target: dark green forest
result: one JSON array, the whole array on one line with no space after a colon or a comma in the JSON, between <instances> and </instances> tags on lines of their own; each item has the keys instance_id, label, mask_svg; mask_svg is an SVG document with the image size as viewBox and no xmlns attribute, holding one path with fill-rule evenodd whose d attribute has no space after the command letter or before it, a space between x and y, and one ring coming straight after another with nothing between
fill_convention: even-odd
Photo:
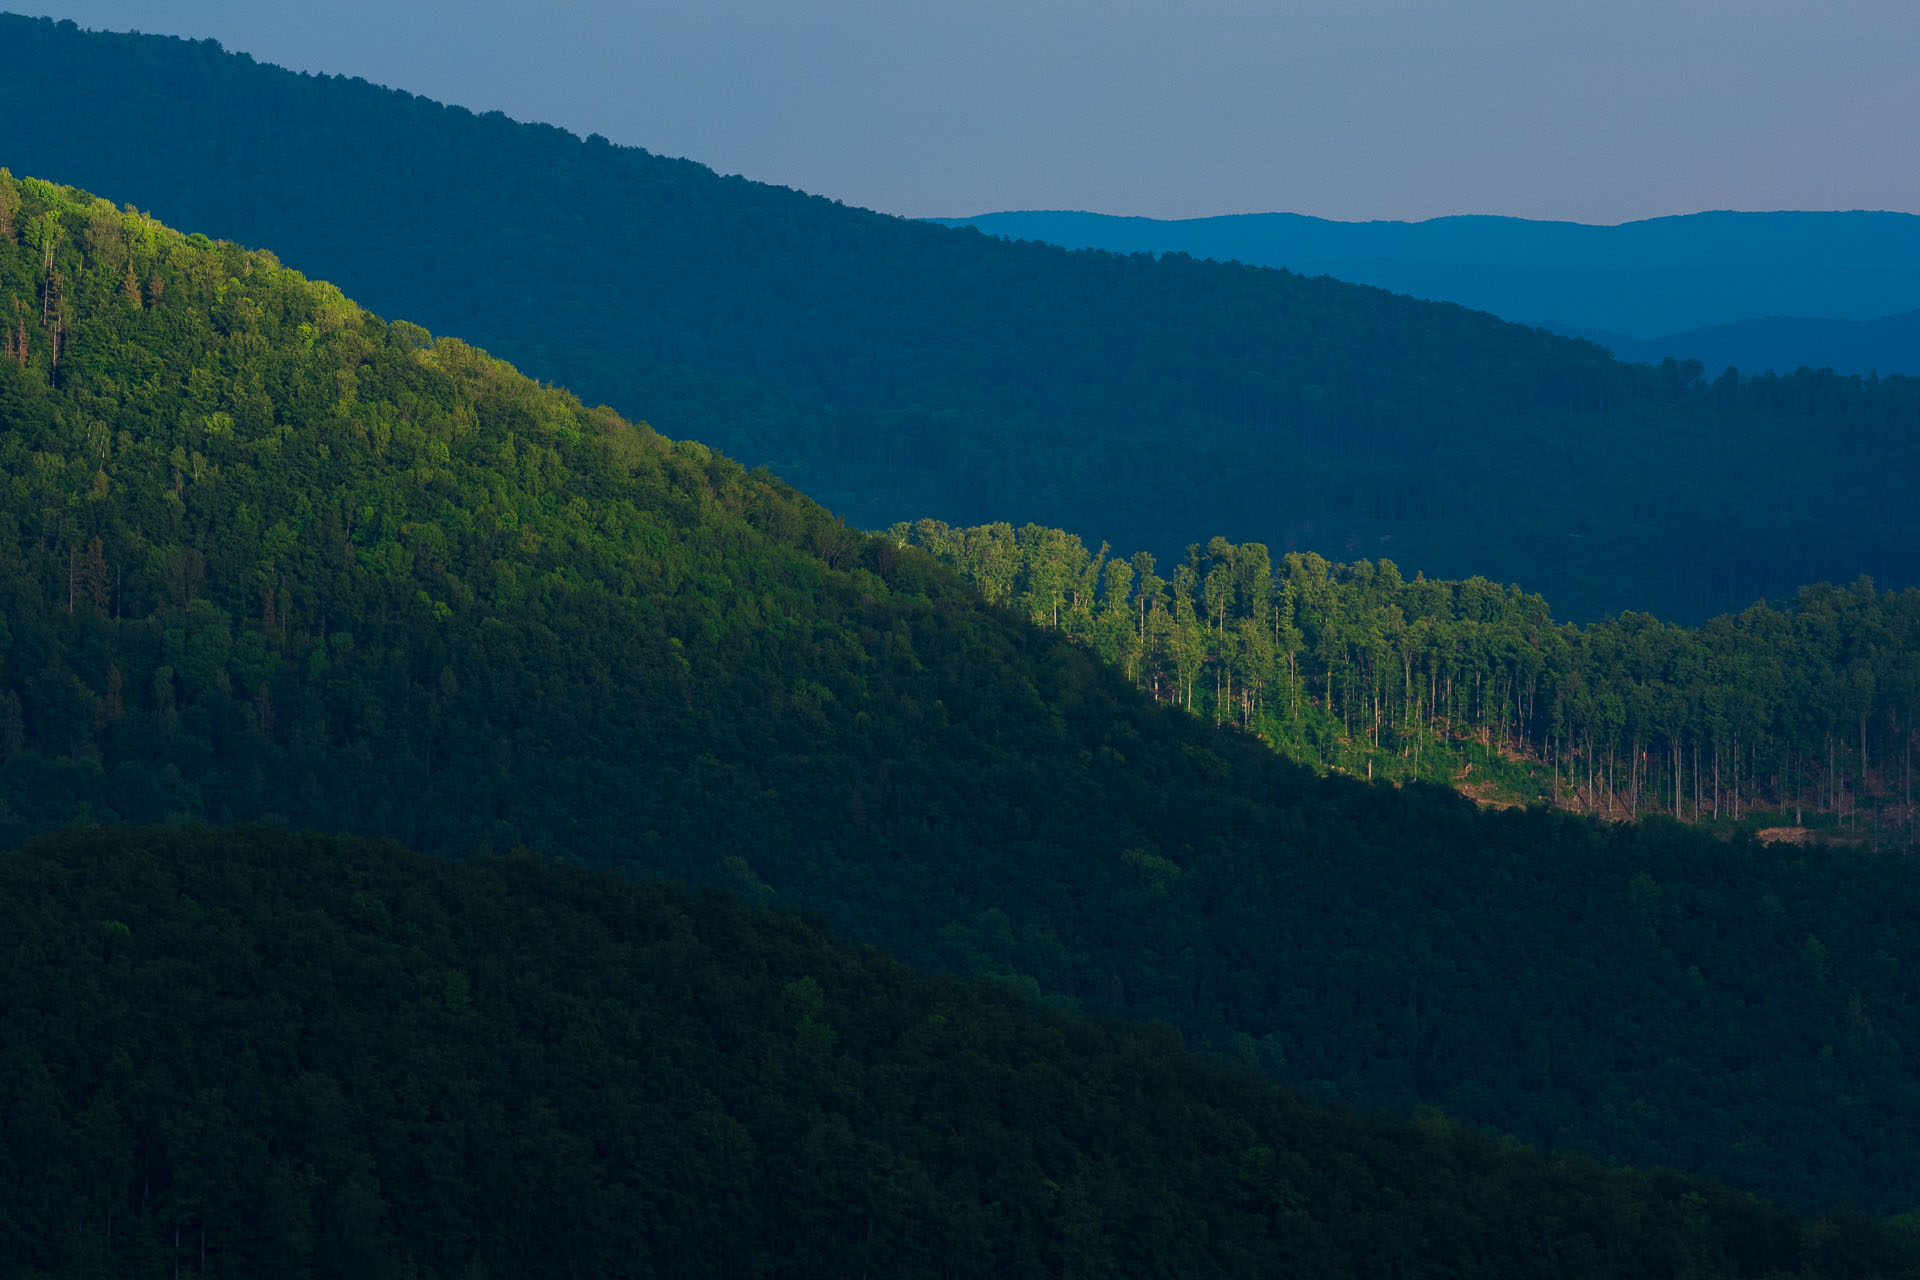
<instances>
[{"instance_id":1,"label":"dark green forest","mask_svg":"<svg viewBox=\"0 0 1920 1280\"><path fill-rule=\"evenodd\" d=\"M349 81L297 75L175 38L82 33L70 24L0 17L9 74L0 80L0 164L81 185L185 228L273 248L377 310L467 337L537 376L773 471L864 528L927 516L953 523L1033 522L1173 558L1198 529L1347 562L1392 557L1410 573L1521 583L1578 621L1634 609L1692 623L1820 580L1919 583L1920 383L1807 373L1751 379L1691 364L1625 366L1591 344L1337 281L1186 258L1078 253L887 217L626 148Z\"/></svg>"},{"instance_id":2,"label":"dark green forest","mask_svg":"<svg viewBox=\"0 0 1920 1280\"><path fill-rule=\"evenodd\" d=\"M959 530L924 519L889 531L896 543L923 547L959 570L987 598L1088 645L1153 696L1255 734L1297 760L1372 777L1459 782L1471 790L1487 778L1495 792L1620 817L1656 811L1690 823L1766 815L1795 824L1822 814L1850 838L1911 844L1914 836L1913 745L1920 706L1920 591L1877 592L1870 580L1805 588L1783 609L1760 603L1692 630L1635 613L1581 627L1553 622L1545 600L1477 577L1457 582L1405 578L1391 560L1334 566L1312 552L1275 559L1263 544L1195 543L1164 579L1151 553L1114 557L1063 531L999 524Z\"/></svg>"},{"instance_id":3,"label":"dark green forest","mask_svg":"<svg viewBox=\"0 0 1920 1280\"><path fill-rule=\"evenodd\" d=\"M920 974L794 917L515 856L455 864L384 845L271 832L76 829L0 856L0 986L7 994L0 1094L0 1248L11 1276L409 1277L680 1276L1344 1276L1885 1278L1920 1275L1920 1229L1844 1213L1804 1219L1697 1179L1612 1170L1582 1156L1544 1156L1429 1114L1413 1124L1324 1111L1241 1070L1198 1062L1166 1031L1041 1014L1004 988Z\"/></svg>"},{"instance_id":4,"label":"dark green forest","mask_svg":"<svg viewBox=\"0 0 1920 1280\"><path fill-rule=\"evenodd\" d=\"M0 313L13 318L0 388L0 848L67 823L246 822L398 838L425 852L466 855L520 848L642 877L720 886L755 904L816 911L835 929L921 967L998 980L1043 1006L1168 1022L1192 1048L1369 1111L1430 1105L1533 1145L1700 1173L1807 1210L1845 1201L1880 1214L1920 1208L1920 1023L1913 1000L1920 863L1889 853L1726 842L1666 821L1622 826L1538 810L1485 814L1442 787L1321 778L1232 728L1153 701L1084 644L993 603L924 551L855 532L773 477L529 381L466 343L374 316L260 251L183 235L72 189L0 177Z\"/></svg>"}]
</instances>

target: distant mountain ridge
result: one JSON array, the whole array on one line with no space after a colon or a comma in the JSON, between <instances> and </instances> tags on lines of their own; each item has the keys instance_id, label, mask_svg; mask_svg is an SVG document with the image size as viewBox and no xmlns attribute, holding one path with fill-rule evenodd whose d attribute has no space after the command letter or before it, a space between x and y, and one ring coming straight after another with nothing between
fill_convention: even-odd
<instances>
[{"instance_id":1,"label":"distant mountain ridge","mask_svg":"<svg viewBox=\"0 0 1920 1280\"><path fill-rule=\"evenodd\" d=\"M1770 370L1784 374L1799 368L1830 368L1841 374L1920 376L1920 309L1867 320L1773 316L1735 321L1650 339L1549 325L1565 335L1583 338L1610 349L1619 359L1654 364L1668 357L1699 360L1706 370L1717 372L1731 366L1751 374Z\"/></svg>"},{"instance_id":2,"label":"distant mountain ridge","mask_svg":"<svg viewBox=\"0 0 1920 1280\"><path fill-rule=\"evenodd\" d=\"M1017 211L935 221L1017 239L1118 252L1179 252L1336 278L1485 310L1515 322L1544 324L1564 332L1602 331L1646 339L1759 317L1782 316L1871 320L1920 307L1920 216L1896 212L1705 212L1607 226L1478 215L1447 217L1418 222L1339 222L1291 213L1265 213L1167 221L1066 211Z\"/></svg>"}]
</instances>

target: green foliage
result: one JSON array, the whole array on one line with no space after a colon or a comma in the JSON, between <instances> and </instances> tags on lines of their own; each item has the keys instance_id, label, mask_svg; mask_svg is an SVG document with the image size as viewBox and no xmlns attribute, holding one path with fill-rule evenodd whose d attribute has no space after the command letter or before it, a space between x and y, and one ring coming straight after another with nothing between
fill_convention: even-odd
<instances>
[{"instance_id":1,"label":"green foliage","mask_svg":"<svg viewBox=\"0 0 1920 1280\"><path fill-rule=\"evenodd\" d=\"M1599 348L1473 312L1337 282L1184 257L1081 253L890 218L624 148L337 78L298 76L201 43L103 34L11 16L0 21L10 66L0 81L0 159L150 207L171 223L276 249L372 306L481 343L525 369L777 473L867 528L925 515L963 524L1015 517L1168 554L1197 528L1352 559L1391 556L1430 575L1520 581L1583 621L1630 608L1693 621L1818 580L1920 582L1920 522L1911 494L1920 469L1920 381L1847 379L1816 372L1744 380L1691 364L1623 366Z\"/></svg>"},{"instance_id":2,"label":"green foliage","mask_svg":"<svg viewBox=\"0 0 1920 1280\"><path fill-rule=\"evenodd\" d=\"M1192 1045L1371 1109L1431 1104L1534 1143L1697 1171L1810 1208L1841 1198L1887 1213L1920 1205L1920 1024L1911 995L1920 866L1903 859L1719 842L1669 823L1619 831L1549 813L1482 814L1440 788L1321 780L1253 740L1153 702L1068 634L990 605L926 552L852 531L775 479L530 382L462 342L384 323L260 253L184 237L68 190L20 182L21 215L58 224L56 254L0 244L0 311L62 279L58 315L29 306L27 362L0 362L0 843L70 822L253 822L396 838L444 855L527 846L602 868L726 887L759 903L817 911L835 928L917 965L997 979L1045 1004L1170 1022ZM769 988L812 976L830 999L815 1011L781 1006L783 1043L837 1055L851 1036L824 970L807 966ZM402 900L365 884L342 907L370 937L396 927ZM474 966L439 964L431 998L448 1013L485 992ZM1050 579L1047 618L1105 605L1079 570ZM1224 585L1198 557L1174 570L1198 626ZM141 945L142 918L100 908L78 926L87 939L119 919ZM126 296L124 252L145 284L137 310ZM1826 948L1825 975L1805 957L1810 934Z\"/></svg>"},{"instance_id":3,"label":"green foliage","mask_svg":"<svg viewBox=\"0 0 1920 1280\"><path fill-rule=\"evenodd\" d=\"M1608 1169L1580 1156L1549 1158L1430 1116L1415 1125L1320 1110L1241 1071L1199 1063L1166 1031L1042 1015L1000 988L917 974L797 919L513 856L461 865L375 844L277 833L153 829L68 831L0 858L0 987L9 993L0 1082L0 1248L13 1275L401 1276L1121 1275L1891 1277L1920 1275L1920 1237L1849 1213L1807 1220L1702 1181ZM108 915L135 923L108 938L90 924Z\"/></svg>"},{"instance_id":4,"label":"green foliage","mask_svg":"<svg viewBox=\"0 0 1920 1280\"><path fill-rule=\"evenodd\" d=\"M1524 787L1517 796L1620 817L1654 811L1692 822L1740 819L1765 804L1774 816L1826 815L1856 838L1910 843L1916 828L1912 760L1920 716L1920 590L1878 593L1870 581L1802 588L1790 607L1759 604L1691 630L1635 613L1582 627L1552 623L1545 600L1477 577L1460 582L1405 580L1392 560L1334 566L1315 554L1288 553L1275 565L1264 545L1212 538L1203 557L1196 543L1170 585L1151 575L1152 557L1137 555L1139 586L1122 563L1060 531L1002 524L964 530L923 519L889 531L896 543L925 548L996 600L1089 646L1154 696L1255 734L1295 760L1370 777L1477 784L1487 778Z\"/></svg>"}]
</instances>

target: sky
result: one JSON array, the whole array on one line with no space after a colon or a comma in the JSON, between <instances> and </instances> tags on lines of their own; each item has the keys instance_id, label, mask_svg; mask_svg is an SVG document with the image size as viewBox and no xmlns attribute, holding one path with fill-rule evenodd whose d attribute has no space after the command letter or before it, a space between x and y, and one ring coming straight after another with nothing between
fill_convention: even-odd
<instances>
[{"instance_id":1,"label":"sky","mask_svg":"<svg viewBox=\"0 0 1920 1280\"><path fill-rule=\"evenodd\" d=\"M1900 0L1179 0L477 0L13 0L23 9L97 28L194 36L294 69L352 75L478 110L494 109L896 214L955 217L1005 209L1076 209L1164 218L1280 210L1354 221L1481 213L1605 223L1709 209L1920 209L1920 3Z\"/></svg>"}]
</instances>

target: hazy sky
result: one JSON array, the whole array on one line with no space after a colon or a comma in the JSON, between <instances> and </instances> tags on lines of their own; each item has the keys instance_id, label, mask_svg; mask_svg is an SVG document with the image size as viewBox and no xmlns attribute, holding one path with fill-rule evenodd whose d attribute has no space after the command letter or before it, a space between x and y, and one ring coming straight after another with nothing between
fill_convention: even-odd
<instances>
[{"instance_id":1,"label":"hazy sky","mask_svg":"<svg viewBox=\"0 0 1920 1280\"><path fill-rule=\"evenodd\" d=\"M1476 211L1604 223L1709 208L1920 209L1920 4L1913 0L1187 0L514 0L14 0L24 8L96 27L196 35L295 69L351 74L480 110L493 108L891 212L922 216L1021 208L1073 208L1168 217L1282 209L1343 219L1412 218Z\"/></svg>"}]
</instances>

